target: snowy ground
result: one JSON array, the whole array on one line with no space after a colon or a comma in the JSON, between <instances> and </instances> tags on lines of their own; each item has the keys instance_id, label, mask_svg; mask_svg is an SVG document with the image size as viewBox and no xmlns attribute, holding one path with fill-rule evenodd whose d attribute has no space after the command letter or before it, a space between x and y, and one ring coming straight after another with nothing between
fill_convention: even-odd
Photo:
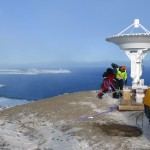
<instances>
[{"instance_id":1,"label":"snowy ground","mask_svg":"<svg viewBox=\"0 0 150 150\"><path fill-rule=\"evenodd\" d=\"M95 116L95 115L103 112L107 112L111 106L116 106L120 103L118 99L112 99L109 95L105 95L102 101L96 98L97 91L88 91L84 92L71 94L67 94L49 99L44 100L37 102L32 103L7 109L0 111L0 149L9 150L77 150L134 150L150 150L150 127L148 119L143 115L143 128L142 125L142 114L136 123L136 118L143 112L135 111L119 111L115 108L114 111L104 114ZM89 117L84 120L79 119L86 116L89 116ZM131 130L130 127L134 127ZM94 116L93 118L90 116Z\"/></svg>"}]
</instances>

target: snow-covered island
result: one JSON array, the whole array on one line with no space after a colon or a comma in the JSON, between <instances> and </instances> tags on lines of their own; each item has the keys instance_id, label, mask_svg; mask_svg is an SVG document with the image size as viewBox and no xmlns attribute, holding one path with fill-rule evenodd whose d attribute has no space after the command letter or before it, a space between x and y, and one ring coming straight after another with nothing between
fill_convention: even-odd
<instances>
[{"instance_id":1,"label":"snow-covered island","mask_svg":"<svg viewBox=\"0 0 150 150\"><path fill-rule=\"evenodd\" d=\"M25 70L11 69L2 69L0 70L0 74L24 74L28 75L43 74L52 74L67 73L71 73L71 71L70 70L62 69L61 68L57 70L45 70L31 69Z\"/></svg>"}]
</instances>

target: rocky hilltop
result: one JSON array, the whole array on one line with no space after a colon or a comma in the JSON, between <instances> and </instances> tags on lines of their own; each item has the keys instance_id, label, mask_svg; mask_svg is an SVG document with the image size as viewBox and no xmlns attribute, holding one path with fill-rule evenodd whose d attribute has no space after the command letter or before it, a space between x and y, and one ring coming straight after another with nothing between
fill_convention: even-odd
<instances>
[{"instance_id":1,"label":"rocky hilltop","mask_svg":"<svg viewBox=\"0 0 150 150\"><path fill-rule=\"evenodd\" d=\"M99 91L84 91L86 92L81 92L63 95L34 102L20 106L18 106L0 111L0 149L15 150L83 150L116 150L150 149L150 126L147 119L144 115L142 116L143 112L139 111L119 111L117 107L121 99L114 99L108 94L104 95L104 99L98 99L96 96Z\"/></svg>"}]
</instances>

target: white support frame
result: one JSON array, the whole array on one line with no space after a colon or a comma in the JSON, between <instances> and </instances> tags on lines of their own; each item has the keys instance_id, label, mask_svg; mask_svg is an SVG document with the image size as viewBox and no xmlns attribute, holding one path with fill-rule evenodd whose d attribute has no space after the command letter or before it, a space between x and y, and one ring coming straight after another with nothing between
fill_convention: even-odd
<instances>
[{"instance_id":1,"label":"white support frame","mask_svg":"<svg viewBox=\"0 0 150 150\"><path fill-rule=\"evenodd\" d=\"M133 24L132 24L118 34L118 36L121 35L127 30L133 26L135 27L133 28L137 28L141 27L145 33L150 34L150 31L148 30L143 26L139 23L139 19L135 19Z\"/></svg>"},{"instance_id":2,"label":"white support frame","mask_svg":"<svg viewBox=\"0 0 150 150\"><path fill-rule=\"evenodd\" d=\"M132 86L133 85L139 85L140 83L140 78L142 74L142 63L144 58L147 54L148 49L140 49L135 52L129 51L125 51L126 54L129 58L131 62L131 75L130 73L131 78L133 78Z\"/></svg>"}]
</instances>

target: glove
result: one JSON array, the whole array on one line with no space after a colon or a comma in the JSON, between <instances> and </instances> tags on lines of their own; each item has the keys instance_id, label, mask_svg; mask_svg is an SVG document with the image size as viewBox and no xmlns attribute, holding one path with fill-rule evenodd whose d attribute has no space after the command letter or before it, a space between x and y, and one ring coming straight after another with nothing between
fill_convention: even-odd
<instances>
[{"instance_id":1,"label":"glove","mask_svg":"<svg viewBox=\"0 0 150 150\"><path fill-rule=\"evenodd\" d=\"M125 85L127 85L127 78L125 81Z\"/></svg>"},{"instance_id":2,"label":"glove","mask_svg":"<svg viewBox=\"0 0 150 150\"><path fill-rule=\"evenodd\" d=\"M112 68L114 68L115 69L119 67L117 64L113 63L111 64Z\"/></svg>"}]
</instances>

